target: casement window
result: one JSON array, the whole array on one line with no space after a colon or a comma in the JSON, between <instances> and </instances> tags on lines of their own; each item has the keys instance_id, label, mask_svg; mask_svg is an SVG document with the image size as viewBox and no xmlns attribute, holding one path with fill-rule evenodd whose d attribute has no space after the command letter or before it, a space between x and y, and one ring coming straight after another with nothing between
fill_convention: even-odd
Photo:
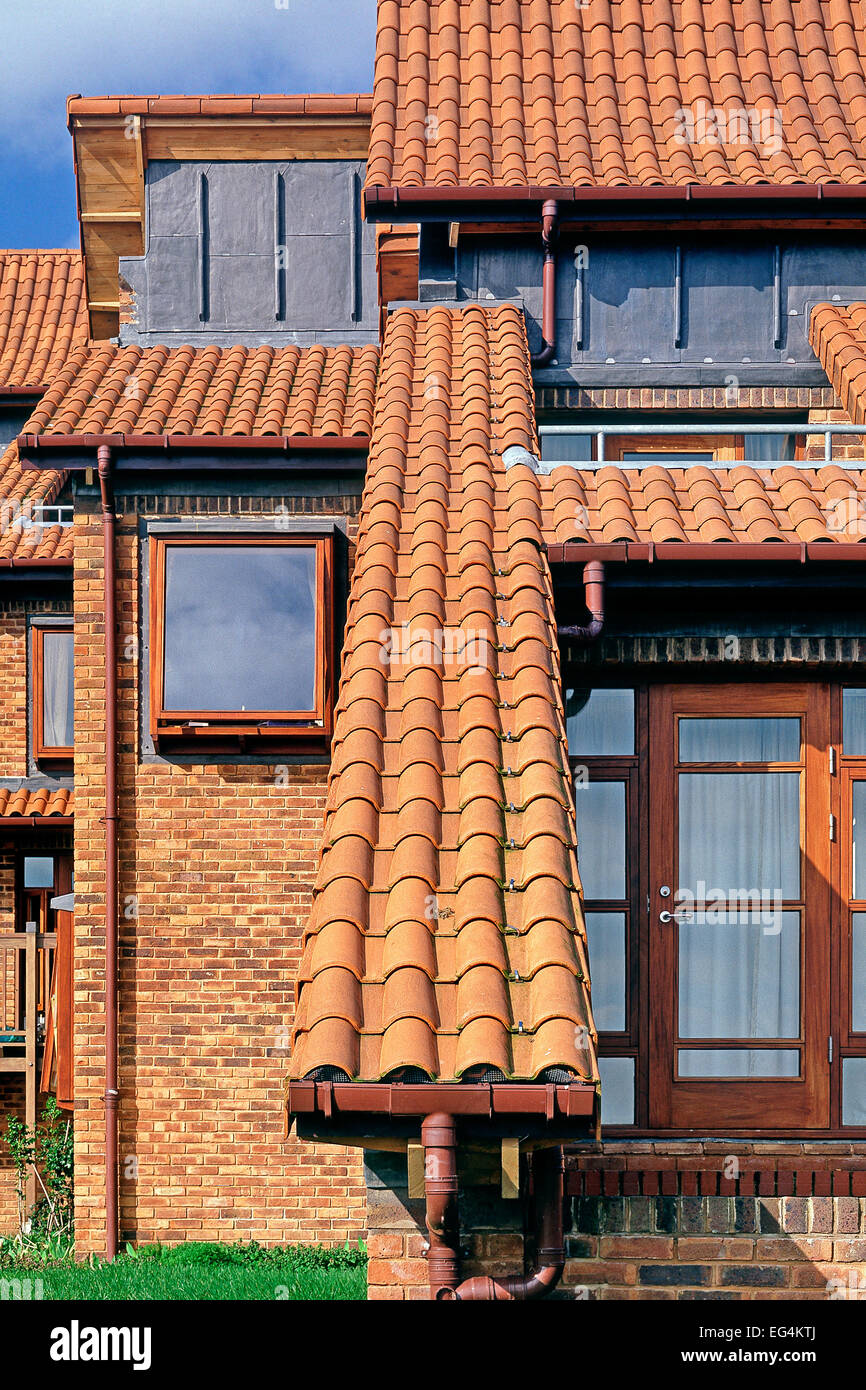
<instances>
[{"instance_id":1,"label":"casement window","mask_svg":"<svg viewBox=\"0 0 866 1390\"><path fill-rule=\"evenodd\" d=\"M600 1038L603 1124L624 1132L731 1133L866 1132L866 689L813 683L567 688L566 711L577 817L578 857L588 938L593 1005Z\"/></svg>"},{"instance_id":2,"label":"casement window","mask_svg":"<svg viewBox=\"0 0 866 1390\"><path fill-rule=\"evenodd\" d=\"M277 745L325 738L331 731L332 641L332 540L330 536L218 535L150 538L150 715L155 743L181 738L192 741L216 737Z\"/></svg>"},{"instance_id":3,"label":"casement window","mask_svg":"<svg viewBox=\"0 0 866 1390\"><path fill-rule=\"evenodd\" d=\"M33 625L31 650L32 664L33 755L38 762L71 762L73 755L74 688L74 638L72 625Z\"/></svg>"}]
</instances>

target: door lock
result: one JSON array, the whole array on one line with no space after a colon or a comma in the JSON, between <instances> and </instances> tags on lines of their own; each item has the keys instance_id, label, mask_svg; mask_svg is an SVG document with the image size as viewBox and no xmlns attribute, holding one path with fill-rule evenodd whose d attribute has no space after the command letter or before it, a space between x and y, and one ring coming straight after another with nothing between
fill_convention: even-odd
<instances>
[{"instance_id":1,"label":"door lock","mask_svg":"<svg viewBox=\"0 0 866 1390\"><path fill-rule=\"evenodd\" d=\"M659 888L659 893L662 898L666 898L670 896L671 890L668 885L664 885Z\"/></svg>"}]
</instances>

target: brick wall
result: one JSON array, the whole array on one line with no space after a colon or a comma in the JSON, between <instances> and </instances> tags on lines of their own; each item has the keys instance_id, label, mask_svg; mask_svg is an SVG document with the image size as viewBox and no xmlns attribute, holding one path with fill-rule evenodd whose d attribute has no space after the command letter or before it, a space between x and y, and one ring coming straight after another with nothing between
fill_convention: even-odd
<instances>
[{"instance_id":1,"label":"brick wall","mask_svg":"<svg viewBox=\"0 0 866 1390\"><path fill-rule=\"evenodd\" d=\"M567 1159L565 1225L566 1264L562 1282L553 1297L560 1300L833 1299L859 1298L866 1288L866 1146L843 1145L760 1145L725 1140L717 1144L641 1145L616 1144L594 1155L594 1169L572 1153ZM406 1159L401 1155L367 1154L368 1296L371 1300L429 1299L423 1201L408 1196ZM461 1277L523 1273L530 1248L524 1227L526 1200L502 1200L495 1165L460 1152ZM726 1177L722 1149L740 1154L741 1174L735 1181ZM587 1196L587 1187L604 1189Z\"/></svg>"},{"instance_id":2,"label":"brick wall","mask_svg":"<svg viewBox=\"0 0 866 1390\"><path fill-rule=\"evenodd\" d=\"M141 675L135 643L139 608L137 517L127 513L118 524L120 878L120 1194L122 1239L139 1240L340 1241L362 1235L365 1218L360 1162L357 1152L283 1141L282 1097L295 974L315 869L324 805L327 765L273 766L142 761L139 750L138 712ZM101 525L96 515L80 510L76 522L76 941L76 1234L80 1253L104 1248L104 972L104 712ZM222 499L213 502L224 516L231 505Z\"/></svg>"},{"instance_id":3,"label":"brick wall","mask_svg":"<svg viewBox=\"0 0 866 1390\"><path fill-rule=\"evenodd\" d=\"M580 1197L569 1202L571 1229L566 1238L567 1263L562 1284L572 1297L595 1299L716 1299L822 1299L848 1297L866 1289L866 1199L854 1197L637 1197Z\"/></svg>"}]
</instances>

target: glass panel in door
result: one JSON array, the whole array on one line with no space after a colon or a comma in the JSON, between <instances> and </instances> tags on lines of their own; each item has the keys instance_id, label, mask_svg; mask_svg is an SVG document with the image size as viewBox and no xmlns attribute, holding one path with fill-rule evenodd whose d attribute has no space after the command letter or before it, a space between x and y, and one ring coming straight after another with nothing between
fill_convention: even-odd
<instances>
[{"instance_id":1,"label":"glass panel in door","mask_svg":"<svg viewBox=\"0 0 866 1390\"><path fill-rule=\"evenodd\" d=\"M650 1108L664 1124L716 1128L738 1122L770 1128L822 1122L827 1099L827 1067L821 1063L817 1017L830 1004L823 986L829 975L811 973L827 949L828 886L817 820L826 795L814 761L821 747L824 706L811 687L667 687L656 692L651 732L651 884L649 924L656 996L669 1001L655 1026ZM814 1001L804 986L821 980Z\"/></svg>"}]
</instances>

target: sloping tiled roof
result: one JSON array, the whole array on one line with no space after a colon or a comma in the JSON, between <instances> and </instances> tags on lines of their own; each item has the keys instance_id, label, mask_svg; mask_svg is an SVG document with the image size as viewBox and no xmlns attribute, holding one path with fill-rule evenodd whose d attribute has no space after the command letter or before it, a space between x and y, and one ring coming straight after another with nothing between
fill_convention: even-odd
<instances>
[{"instance_id":1,"label":"sloping tiled roof","mask_svg":"<svg viewBox=\"0 0 866 1390\"><path fill-rule=\"evenodd\" d=\"M38 406L25 429L36 434L199 435L230 436L369 436L372 423L379 350L374 346L254 348L124 347L107 345L76 351Z\"/></svg>"},{"instance_id":2,"label":"sloping tiled roof","mask_svg":"<svg viewBox=\"0 0 866 1390\"><path fill-rule=\"evenodd\" d=\"M35 561L40 563L71 564L73 556L73 527L39 525L38 503L52 504L63 486L64 475L56 470L26 470L22 469L17 442L12 442L0 456L0 565L12 563L19 565Z\"/></svg>"},{"instance_id":3,"label":"sloping tiled roof","mask_svg":"<svg viewBox=\"0 0 866 1390\"><path fill-rule=\"evenodd\" d=\"M584 930L578 898L574 819L564 729L550 572L540 546L543 534L538 478L524 465L505 470L500 454L508 445L534 443L533 398L524 319L514 307L396 311L388 322L351 596L322 857L299 977L299 1000L291 1072L298 1079L326 1066L363 1080L393 1078L409 1067L440 1080L464 1079L476 1068L496 1068L508 1078L535 1079L551 1067L566 1067L582 1078L596 1078L595 1059L585 1040L590 1021ZM387 660L389 631L397 642Z\"/></svg>"},{"instance_id":4,"label":"sloping tiled roof","mask_svg":"<svg viewBox=\"0 0 866 1390\"><path fill-rule=\"evenodd\" d=\"M850 542L855 539L844 524L846 506L859 497L866 506L866 470L845 469L835 464L816 468L785 465L763 471L745 465L719 470L696 465L685 469L651 465L638 470L607 466L593 472L564 465L540 480L548 542L720 542L761 543L771 541L818 542L823 541Z\"/></svg>"},{"instance_id":5,"label":"sloping tiled roof","mask_svg":"<svg viewBox=\"0 0 866 1390\"><path fill-rule=\"evenodd\" d=\"M33 816L44 817L70 817L73 813L73 791L65 788L53 790L46 788L35 790L23 787L15 790L0 787L0 819L8 819Z\"/></svg>"},{"instance_id":6,"label":"sloping tiled roof","mask_svg":"<svg viewBox=\"0 0 866 1390\"><path fill-rule=\"evenodd\" d=\"M72 349L86 343L88 335L83 269L80 254L75 251L4 251L0 252L0 390L42 391L67 360Z\"/></svg>"},{"instance_id":7,"label":"sloping tiled roof","mask_svg":"<svg viewBox=\"0 0 866 1390\"><path fill-rule=\"evenodd\" d=\"M814 306L810 320L810 343L852 422L866 424L866 304L858 303L847 305L824 303Z\"/></svg>"},{"instance_id":8,"label":"sloping tiled roof","mask_svg":"<svg viewBox=\"0 0 866 1390\"><path fill-rule=\"evenodd\" d=\"M857 0L585 0L380 0L368 186L594 186L719 184L866 182L866 7ZM745 134L750 113L766 113L753 139ZM706 116L714 108L725 113L724 125ZM692 113L695 139L681 113Z\"/></svg>"}]
</instances>

